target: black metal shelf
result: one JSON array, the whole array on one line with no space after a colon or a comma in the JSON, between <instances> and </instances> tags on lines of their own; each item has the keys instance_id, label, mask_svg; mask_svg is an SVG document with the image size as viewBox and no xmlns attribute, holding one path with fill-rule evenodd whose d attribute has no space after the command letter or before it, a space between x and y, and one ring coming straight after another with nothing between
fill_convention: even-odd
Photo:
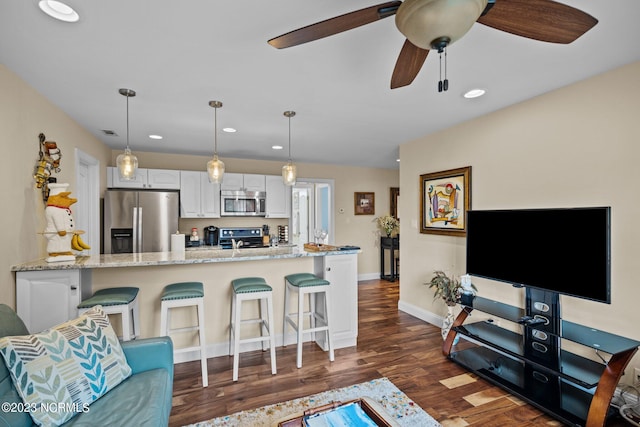
<instances>
[{"instance_id":1,"label":"black metal shelf","mask_svg":"<svg viewBox=\"0 0 640 427\"><path fill-rule=\"evenodd\" d=\"M443 346L443 353L455 362L523 399L567 424L574 426L604 426L612 411L609 405L617 384L624 370L640 345L640 341L634 340L561 319L559 294L527 287L525 309L480 297L474 297L472 301L462 305L462 310L455 321L455 326L449 333ZM500 328L495 321L464 322L474 309L511 323ZM609 355L608 359L597 353L602 363L596 358L596 351ZM593 351L593 360L587 357Z\"/></svg>"},{"instance_id":2,"label":"black metal shelf","mask_svg":"<svg viewBox=\"0 0 640 427\"><path fill-rule=\"evenodd\" d=\"M552 367L530 360L529 363L536 368L561 377L587 388L591 388L597 385L604 370L605 365L564 350L560 350L558 365ZM518 359L526 359L523 336L487 322L478 322L456 327L457 332L470 337L482 343L493 347Z\"/></svg>"}]
</instances>

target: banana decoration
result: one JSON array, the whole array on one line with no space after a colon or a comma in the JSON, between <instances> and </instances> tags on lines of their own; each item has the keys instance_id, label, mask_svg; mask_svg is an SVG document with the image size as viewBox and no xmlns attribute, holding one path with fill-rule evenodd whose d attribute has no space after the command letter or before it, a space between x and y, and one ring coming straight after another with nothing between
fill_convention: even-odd
<instances>
[{"instance_id":1,"label":"banana decoration","mask_svg":"<svg viewBox=\"0 0 640 427\"><path fill-rule=\"evenodd\" d=\"M91 249L91 247L83 241L79 234L74 234L71 241L71 248L77 251L81 251Z\"/></svg>"}]
</instances>

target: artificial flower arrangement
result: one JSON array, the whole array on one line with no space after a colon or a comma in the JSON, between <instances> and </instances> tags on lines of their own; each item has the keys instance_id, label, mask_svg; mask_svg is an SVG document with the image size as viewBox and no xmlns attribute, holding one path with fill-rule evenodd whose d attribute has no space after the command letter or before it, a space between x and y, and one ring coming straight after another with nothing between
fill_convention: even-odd
<instances>
[{"instance_id":1,"label":"artificial flower arrangement","mask_svg":"<svg viewBox=\"0 0 640 427\"><path fill-rule=\"evenodd\" d=\"M394 217L390 215L387 215L376 218L377 222L381 229L385 232L387 237L391 237L392 233L398 230L399 226L399 220Z\"/></svg>"}]
</instances>

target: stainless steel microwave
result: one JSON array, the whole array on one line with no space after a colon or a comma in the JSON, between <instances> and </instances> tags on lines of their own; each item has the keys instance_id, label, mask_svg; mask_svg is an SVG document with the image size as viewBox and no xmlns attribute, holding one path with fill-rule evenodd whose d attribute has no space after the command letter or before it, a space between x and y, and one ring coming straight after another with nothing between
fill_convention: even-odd
<instances>
[{"instance_id":1,"label":"stainless steel microwave","mask_svg":"<svg viewBox=\"0 0 640 427\"><path fill-rule=\"evenodd\" d=\"M223 190L221 193L221 216L265 216L266 200L266 192L256 191L233 191Z\"/></svg>"}]
</instances>

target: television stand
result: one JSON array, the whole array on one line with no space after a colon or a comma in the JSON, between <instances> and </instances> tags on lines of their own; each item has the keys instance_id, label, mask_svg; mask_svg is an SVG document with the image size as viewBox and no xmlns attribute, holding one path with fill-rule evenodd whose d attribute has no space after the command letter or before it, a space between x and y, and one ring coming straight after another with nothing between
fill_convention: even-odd
<instances>
[{"instance_id":1,"label":"television stand","mask_svg":"<svg viewBox=\"0 0 640 427\"><path fill-rule=\"evenodd\" d=\"M526 309L475 296L471 304L463 305L443 345L443 354L451 360L522 399L568 425L591 427L603 427L610 413L610 403L617 385L625 368L637 350L640 342L561 319L559 297L557 293L526 288ZM502 319L504 328L493 323L482 320L471 323L464 323L474 310ZM572 342L571 350L561 348L564 342Z\"/></svg>"}]
</instances>

